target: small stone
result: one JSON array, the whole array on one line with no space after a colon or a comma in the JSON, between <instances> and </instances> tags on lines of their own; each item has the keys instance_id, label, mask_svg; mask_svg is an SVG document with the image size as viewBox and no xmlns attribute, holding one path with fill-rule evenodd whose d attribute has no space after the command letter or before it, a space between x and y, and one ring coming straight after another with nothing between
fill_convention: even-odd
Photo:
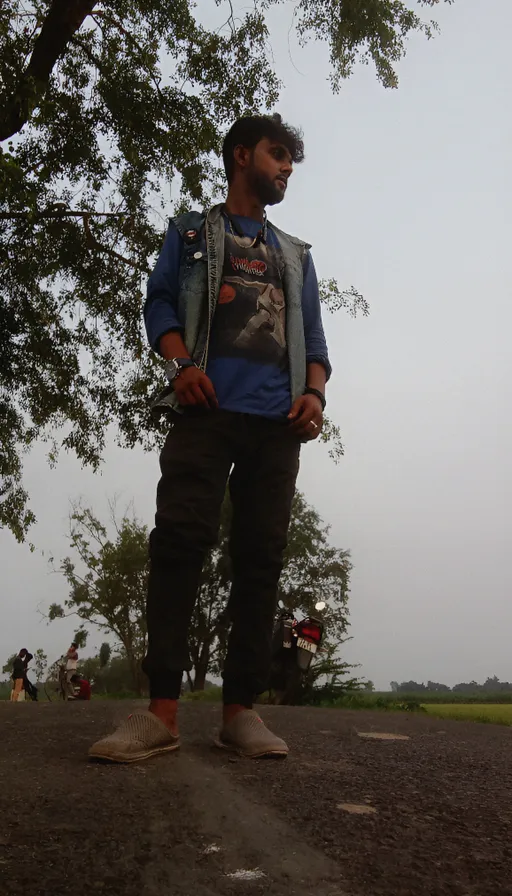
<instances>
[{"instance_id":1,"label":"small stone","mask_svg":"<svg viewBox=\"0 0 512 896\"><path fill-rule=\"evenodd\" d=\"M345 811L351 814L370 815L377 814L377 810L373 807L366 804L338 803L337 805L337 809Z\"/></svg>"},{"instance_id":2,"label":"small stone","mask_svg":"<svg viewBox=\"0 0 512 896\"><path fill-rule=\"evenodd\" d=\"M383 732L357 732L359 737L368 739L385 740L390 740L407 741L410 739L409 736L391 733Z\"/></svg>"},{"instance_id":3,"label":"small stone","mask_svg":"<svg viewBox=\"0 0 512 896\"><path fill-rule=\"evenodd\" d=\"M249 870L241 869L230 873L227 873L227 877L233 880L242 881L248 882L262 879L266 876L264 872L259 869Z\"/></svg>"}]
</instances>

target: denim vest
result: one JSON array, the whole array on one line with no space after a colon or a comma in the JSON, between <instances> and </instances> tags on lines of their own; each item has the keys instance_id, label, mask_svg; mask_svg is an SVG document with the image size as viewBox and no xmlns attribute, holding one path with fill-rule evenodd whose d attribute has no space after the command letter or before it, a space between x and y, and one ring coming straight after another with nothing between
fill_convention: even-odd
<instances>
[{"instance_id":1,"label":"denim vest","mask_svg":"<svg viewBox=\"0 0 512 896\"><path fill-rule=\"evenodd\" d=\"M206 370L211 326L223 278L225 226L221 205L213 207L206 215L196 212L189 212L172 220L184 242L180 271L180 291L178 301L178 315L184 326L184 342L191 357L202 370ZM306 353L302 309L303 263L309 245L287 234L271 225L278 239L284 263L283 284L286 306L286 334L292 403L303 393L306 385ZM170 410L181 411L172 388L168 388L157 398L152 407L157 414Z\"/></svg>"}]
</instances>

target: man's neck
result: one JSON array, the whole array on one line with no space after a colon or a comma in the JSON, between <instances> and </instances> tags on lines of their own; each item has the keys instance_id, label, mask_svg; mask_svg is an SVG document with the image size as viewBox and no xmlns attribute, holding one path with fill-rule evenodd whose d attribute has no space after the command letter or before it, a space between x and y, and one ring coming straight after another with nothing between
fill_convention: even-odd
<instances>
[{"instance_id":1,"label":"man's neck","mask_svg":"<svg viewBox=\"0 0 512 896\"><path fill-rule=\"evenodd\" d=\"M258 199L253 195L241 191L232 186L229 190L225 205L226 211L232 215L237 215L253 219L262 223L264 219L264 207Z\"/></svg>"}]
</instances>

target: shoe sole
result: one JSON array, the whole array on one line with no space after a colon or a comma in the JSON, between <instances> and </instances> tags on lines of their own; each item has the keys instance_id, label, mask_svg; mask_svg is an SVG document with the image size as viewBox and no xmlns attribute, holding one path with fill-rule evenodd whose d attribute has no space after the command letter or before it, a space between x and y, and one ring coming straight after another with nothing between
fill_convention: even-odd
<instances>
[{"instance_id":1,"label":"shoe sole","mask_svg":"<svg viewBox=\"0 0 512 896\"><path fill-rule=\"evenodd\" d=\"M126 756L126 754L112 752L109 756L105 753L89 751L88 756L90 760L109 763L126 764L145 760L164 753L175 751L180 748L180 742L177 743Z\"/></svg>"},{"instance_id":2,"label":"shoe sole","mask_svg":"<svg viewBox=\"0 0 512 896\"><path fill-rule=\"evenodd\" d=\"M256 753L249 753L236 746L236 745L223 742L220 738L214 737L213 742L216 747L222 750L236 754L243 758L253 759L266 758L278 758L285 759L288 755L288 751L276 750L267 750Z\"/></svg>"}]
</instances>

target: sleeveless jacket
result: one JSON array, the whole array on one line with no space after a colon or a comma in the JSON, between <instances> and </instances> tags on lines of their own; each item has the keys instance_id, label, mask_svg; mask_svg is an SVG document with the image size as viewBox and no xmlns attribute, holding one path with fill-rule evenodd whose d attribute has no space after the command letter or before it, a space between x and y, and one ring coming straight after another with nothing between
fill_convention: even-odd
<instances>
[{"instance_id":1,"label":"sleeveless jacket","mask_svg":"<svg viewBox=\"0 0 512 896\"><path fill-rule=\"evenodd\" d=\"M192 211L171 219L183 240L184 247L179 274L180 289L178 301L179 318L184 323L184 342L191 357L202 370L206 369L211 327L223 276L225 228L221 205L213 207L207 214ZM278 239L284 263L283 284L286 306L286 335L292 403L303 393L306 385L306 353L302 309L303 263L309 245L285 233L273 225L269 225ZM170 409L181 411L173 391L170 387L163 392L153 404L153 409L157 414Z\"/></svg>"}]
</instances>

